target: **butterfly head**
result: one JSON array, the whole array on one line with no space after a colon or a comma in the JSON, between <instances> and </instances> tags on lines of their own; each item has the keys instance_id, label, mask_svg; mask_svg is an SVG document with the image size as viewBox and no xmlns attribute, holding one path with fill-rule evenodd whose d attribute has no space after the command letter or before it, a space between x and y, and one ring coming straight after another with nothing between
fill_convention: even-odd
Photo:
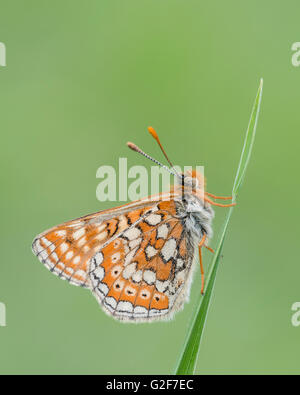
<instances>
[{"instance_id":1,"label":"butterfly head","mask_svg":"<svg viewBox=\"0 0 300 395\"><path fill-rule=\"evenodd\" d=\"M186 195L187 194L195 196L202 201L204 201L205 190L206 182L204 176L200 173L195 170L192 170L182 175L183 177L177 184L176 190L181 192L181 193Z\"/></svg>"},{"instance_id":2,"label":"butterfly head","mask_svg":"<svg viewBox=\"0 0 300 395\"><path fill-rule=\"evenodd\" d=\"M205 179L203 175L195 170L192 170L183 175L183 183L184 187L190 189L194 192L198 191L199 190L203 191L205 187Z\"/></svg>"}]
</instances>

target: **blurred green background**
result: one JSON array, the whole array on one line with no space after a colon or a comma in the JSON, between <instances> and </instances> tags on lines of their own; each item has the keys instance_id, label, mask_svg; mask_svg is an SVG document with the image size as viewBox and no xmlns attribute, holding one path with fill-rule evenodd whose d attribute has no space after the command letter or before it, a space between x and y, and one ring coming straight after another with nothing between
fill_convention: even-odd
<instances>
[{"instance_id":1,"label":"blurred green background","mask_svg":"<svg viewBox=\"0 0 300 395\"><path fill-rule=\"evenodd\" d=\"M128 157L128 166L139 164L150 168L151 164L126 148L125 141L133 141L161 160L160 152L146 131L148 124L156 127L170 157L179 165L204 165L210 193L230 194L252 105L258 86L260 77L264 77L264 92L254 151L239 201L231 222L201 349L197 372L206 374L299 373L300 359L300 329L291 325L291 305L300 299L299 231L297 221L299 217L299 131L300 69L291 65L291 44L299 40L299 1L227 1L163 0L14 1L0 0L0 40L7 46L7 67L0 67L1 177L1 226L0 301L7 306L7 327L0 327L0 373L168 374L172 373L186 335L200 289L199 269L195 274L190 302L172 322L134 325L118 323L103 313L91 293L65 283L49 273L31 252L31 243L35 235L55 224L116 205L108 202L100 203L96 198L96 169L102 165L117 166L119 157ZM216 209L215 238L225 217L226 209ZM206 269L212 256L205 252Z\"/></svg>"}]
</instances>

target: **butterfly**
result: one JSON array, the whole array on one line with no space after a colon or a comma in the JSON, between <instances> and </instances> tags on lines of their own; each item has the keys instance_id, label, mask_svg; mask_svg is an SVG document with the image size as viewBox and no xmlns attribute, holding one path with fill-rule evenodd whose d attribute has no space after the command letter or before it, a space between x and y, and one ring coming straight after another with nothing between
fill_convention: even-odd
<instances>
[{"instance_id":1,"label":"butterfly","mask_svg":"<svg viewBox=\"0 0 300 395\"><path fill-rule=\"evenodd\" d=\"M202 258L202 247L214 252L207 244L212 235L213 206L230 207L236 203L226 204L216 203L213 199L232 199L228 197L216 196L205 191L205 181L203 176L194 170L185 174L177 172L168 157L155 130L149 126L148 131L157 142L171 168L165 166L147 154L133 143L127 143L128 147L163 167L176 177L177 183L169 192L147 197L118 207L102 211L69 221L43 232L34 239L32 246L33 252L44 265L54 274L72 284L89 289L93 294L105 312L116 319L128 322L150 322L154 320L171 319L177 311L183 308L184 303L188 300L195 264L196 251L198 247L201 275L201 293L204 293L204 274Z\"/></svg>"}]
</instances>

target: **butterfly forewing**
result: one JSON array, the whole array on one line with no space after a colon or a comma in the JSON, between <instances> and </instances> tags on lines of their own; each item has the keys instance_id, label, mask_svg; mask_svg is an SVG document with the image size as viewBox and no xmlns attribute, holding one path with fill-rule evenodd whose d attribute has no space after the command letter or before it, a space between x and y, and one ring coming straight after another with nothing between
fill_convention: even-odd
<instances>
[{"instance_id":1,"label":"butterfly forewing","mask_svg":"<svg viewBox=\"0 0 300 395\"><path fill-rule=\"evenodd\" d=\"M86 287L90 287L89 270L90 259L96 254L107 241L112 239L114 235L119 233L126 229L129 225L127 220L122 214L102 221L103 215L107 216L107 212L101 212L95 214L80 218L63 224L44 232L35 238L32 247L34 253L45 266L55 274L75 285ZM149 207L138 210L139 212L148 211Z\"/></svg>"}]
</instances>

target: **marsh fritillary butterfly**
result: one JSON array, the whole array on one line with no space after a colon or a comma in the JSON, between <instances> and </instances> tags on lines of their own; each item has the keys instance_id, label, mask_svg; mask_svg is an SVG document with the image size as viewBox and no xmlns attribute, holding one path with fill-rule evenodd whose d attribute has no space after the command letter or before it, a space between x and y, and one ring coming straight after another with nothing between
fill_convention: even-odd
<instances>
[{"instance_id":1,"label":"marsh fritillary butterfly","mask_svg":"<svg viewBox=\"0 0 300 395\"><path fill-rule=\"evenodd\" d=\"M179 184L167 193L152 196L115 208L103 211L61 224L37 236L33 242L32 251L49 270L61 278L75 285L90 289L105 312L116 319L135 322L171 319L175 312L182 308L189 295L193 271L195 252L198 245L202 284L200 292L204 292L204 274L202 262L202 248L205 247L213 251L207 244L212 235L212 221L214 214L211 205L229 207L235 203L226 205L217 203L210 199L231 199L213 195L205 191L204 179L202 175L194 171L187 174L177 174L166 154L154 129L149 127L150 134L154 137L171 167L171 170L149 156L132 143L128 143L129 148L156 162L176 176L179 180Z\"/></svg>"}]
</instances>

